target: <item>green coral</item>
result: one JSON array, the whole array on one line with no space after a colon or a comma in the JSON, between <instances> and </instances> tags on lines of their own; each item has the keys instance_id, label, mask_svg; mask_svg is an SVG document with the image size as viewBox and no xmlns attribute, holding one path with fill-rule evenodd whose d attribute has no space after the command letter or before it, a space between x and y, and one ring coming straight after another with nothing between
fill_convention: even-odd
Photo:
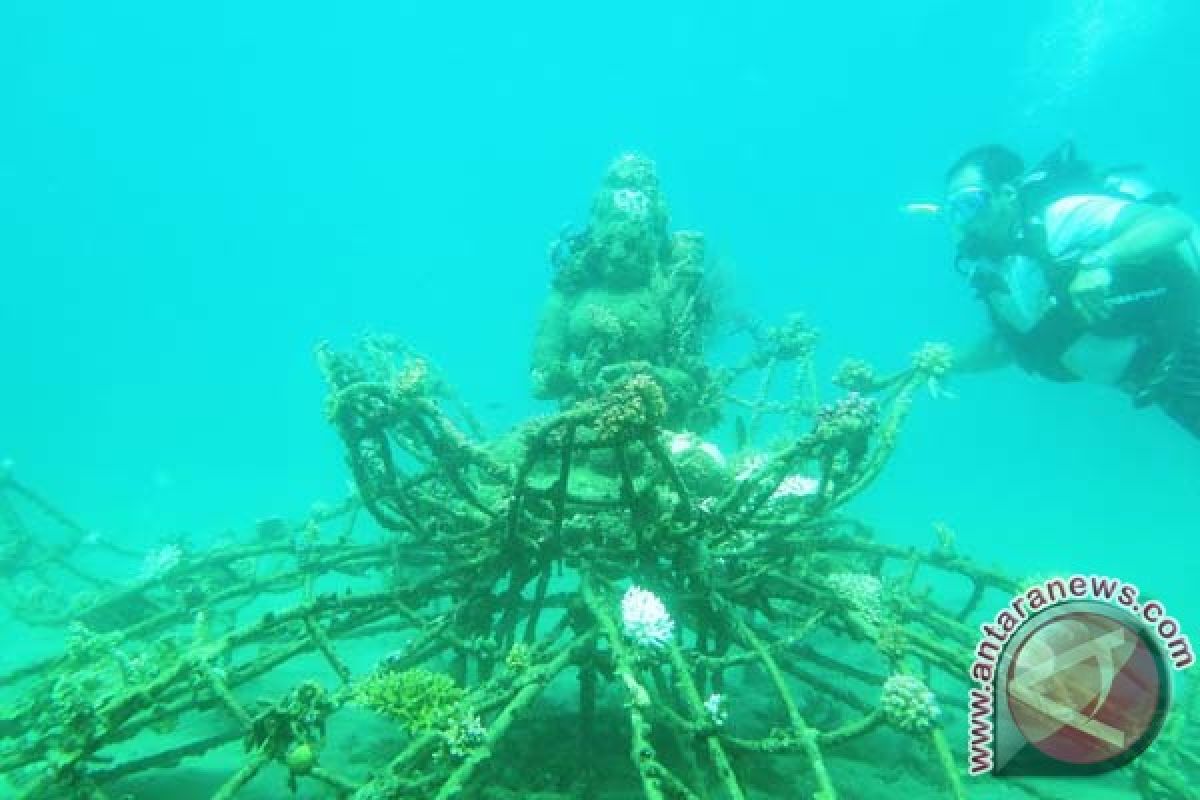
<instances>
[{"instance_id":1,"label":"green coral","mask_svg":"<svg viewBox=\"0 0 1200 800\"><path fill-rule=\"evenodd\" d=\"M422 668L407 669L399 672L384 668L374 672L353 688L352 699L355 703L396 720L412 733L446 729L456 720L462 717L460 706L465 694L464 690L457 686L450 676Z\"/></svg>"},{"instance_id":2,"label":"green coral","mask_svg":"<svg viewBox=\"0 0 1200 800\"><path fill-rule=\"evenodd\" d=\"M866 392L873 391L878 386L879 380L873 367L867 362L860 359L851 358L843 361L832 381L834 385L852 392Z\"/></svg>"},{"instance_id":3,"label":"green coral","mask_svg":"<svg viewBox=\"0 0 1200 800\"><path fill-rule=\"evenodd\" d=\"M506 666L513 672L522 672L530 667L532 663L532 649L526 644L519 642L513 645L505 659Z\"/></svg>"},{"instance_id":4,"label":"green coral","mask_svg":"<svg viewBox=\"0 0 1200 800\"><path fill-rule=\"evenodd\" d=\"M606 397L597 419L596 426L599 437L606 441L624 441L643 435L662 423L667 411L667 402L661 386L649 374L639 373L626 378Z\"/></svg>"},{"instance_id":5,"label":"green coral","mask_svg":"<svg viewBox=\"0 0 1200 800\"><path fill-rule=\"evenodd\" d=\"M926 343L912 356L912 362L914 369L933 378L939 378L944 376L953 368L953 351L948 345L941 343Z\"/></svg>"},{"instance_id":6,"label":"green coral","mask_svg":"<svg viewBox=\"0 0 1200 800\"><path fill-rule=\"evenodd\" d=\"M818 332L810 325L802 314L791 314L782 325L767 328L759 341L758 361L765 363L771 359L789 361L793 360L806 361L811 358L819 338Z\"/></svg>"}]
</instances>

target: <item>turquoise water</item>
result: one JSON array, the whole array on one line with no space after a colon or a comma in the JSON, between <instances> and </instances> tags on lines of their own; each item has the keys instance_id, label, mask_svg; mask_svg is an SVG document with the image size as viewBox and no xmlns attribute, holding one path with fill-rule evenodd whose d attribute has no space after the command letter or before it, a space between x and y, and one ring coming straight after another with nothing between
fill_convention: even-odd
<instances>
[{"instance_id":1,"label":"turquoise water","mask_svg":"<svg viewBox=\"0 0 1200 800\"><path fill-rule=\"evenodd\" d=\"M293 514L344 495L348 475L335 434L322 417L323 386L312 349L322 339L345 345L364 330L391 332L434 360L493 433L552 408L529 396L529 345L550 280L545 248L566 221L585 219L593 190L612 158L633 149L656 160L676 228L702 229L729 272L737 307L770 320L799 309L823 332L819 367L828 374L846 354L897 367L925 340L962 341L984 324L981 310L952 266L952 242L938 221L900 213L905 202L939 199L943 171L967 147L1003 141L1034 160L1069 136L1100 163L1139 163L1200 212L1195 76L1200 73L1200 6L1186 0L1020 0L995 7L929 0L832 6L609 3L579 7L557 4L93 4L14 0L0 8L0 254L0 363L4 371L0 452L21 479L121 546L143 552L184 534L200 544L266 516ZM1122 396L1099 387L1053 385L1015 370L954 380L955 399L920 399L892 464L852 510L891 542L930 544L934 522L949 523L966 553L1022 574L1081 570L1118 576L1162 600L1190 633L1200 621L1193 555L1200 484L1200 445L1155 411L1134 411Z\"/></svg>"}]
</instances>

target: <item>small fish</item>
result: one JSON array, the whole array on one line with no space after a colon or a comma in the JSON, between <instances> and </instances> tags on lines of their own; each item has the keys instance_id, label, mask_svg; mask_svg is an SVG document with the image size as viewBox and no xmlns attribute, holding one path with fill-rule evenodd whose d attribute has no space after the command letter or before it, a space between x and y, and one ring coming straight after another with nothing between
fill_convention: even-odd
<instances>
[{"instance_id":1,"label":"small fish","mask_svg":"<svg viewBox=\"0 0 1200 800\"><path fill-rule=\"evenodd\" d=\"M939 204L927 202L912 202L903 206L902 209L905 213L917 215L939 215L942 210Z\"/></svg>"}]
</instances>

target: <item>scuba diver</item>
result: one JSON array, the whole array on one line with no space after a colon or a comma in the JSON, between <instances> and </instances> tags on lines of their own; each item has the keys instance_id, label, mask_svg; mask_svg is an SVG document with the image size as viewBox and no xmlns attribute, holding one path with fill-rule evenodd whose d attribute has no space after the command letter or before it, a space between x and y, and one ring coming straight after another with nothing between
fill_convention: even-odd
<instances>
[{"instance_id":1,"label":"scuba diver","mask_svg":"<svg viewBox=\"0 0 1200 800\"><path fill-rule=\"evenodd\" d=\"M1192 219L1175 206L1175 196L1150 190L1126 170L1100 171L1078 157L1072 145L1066 144L1028 173L1020 156L1003 146L990 145L972 149L956 161L946 174L946 197L940 209L951 225L958 245L957 265L984 304L992 323L988 337L956 356L956 372L982 371L1015 362L1029 371L1055 381L1088 381L1114 385L1130 395L1136 408L1157 405L1192 434L1200 438L1200 236Z\"/></svg>"}]
</instances>

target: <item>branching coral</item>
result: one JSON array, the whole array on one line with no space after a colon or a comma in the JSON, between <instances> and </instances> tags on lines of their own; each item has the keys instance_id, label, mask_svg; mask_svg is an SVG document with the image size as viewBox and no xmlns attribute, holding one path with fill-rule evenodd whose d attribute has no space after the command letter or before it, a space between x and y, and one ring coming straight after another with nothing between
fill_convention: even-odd
<instances>
[{"instance_id":1,"label":"branching coral","mask_svg":"<svg viewBox=\"0 0 1200 800\"><path fill-rule=\"evenodd\" d=\"M421 668L395 671L386 667L377 670L355 686L351 694L353 702L394 719L412 733L420 733L448 728L461 714L459 706L465 695L464 690L457 686L450 676Z\"/></svg>"}]
</instances>

